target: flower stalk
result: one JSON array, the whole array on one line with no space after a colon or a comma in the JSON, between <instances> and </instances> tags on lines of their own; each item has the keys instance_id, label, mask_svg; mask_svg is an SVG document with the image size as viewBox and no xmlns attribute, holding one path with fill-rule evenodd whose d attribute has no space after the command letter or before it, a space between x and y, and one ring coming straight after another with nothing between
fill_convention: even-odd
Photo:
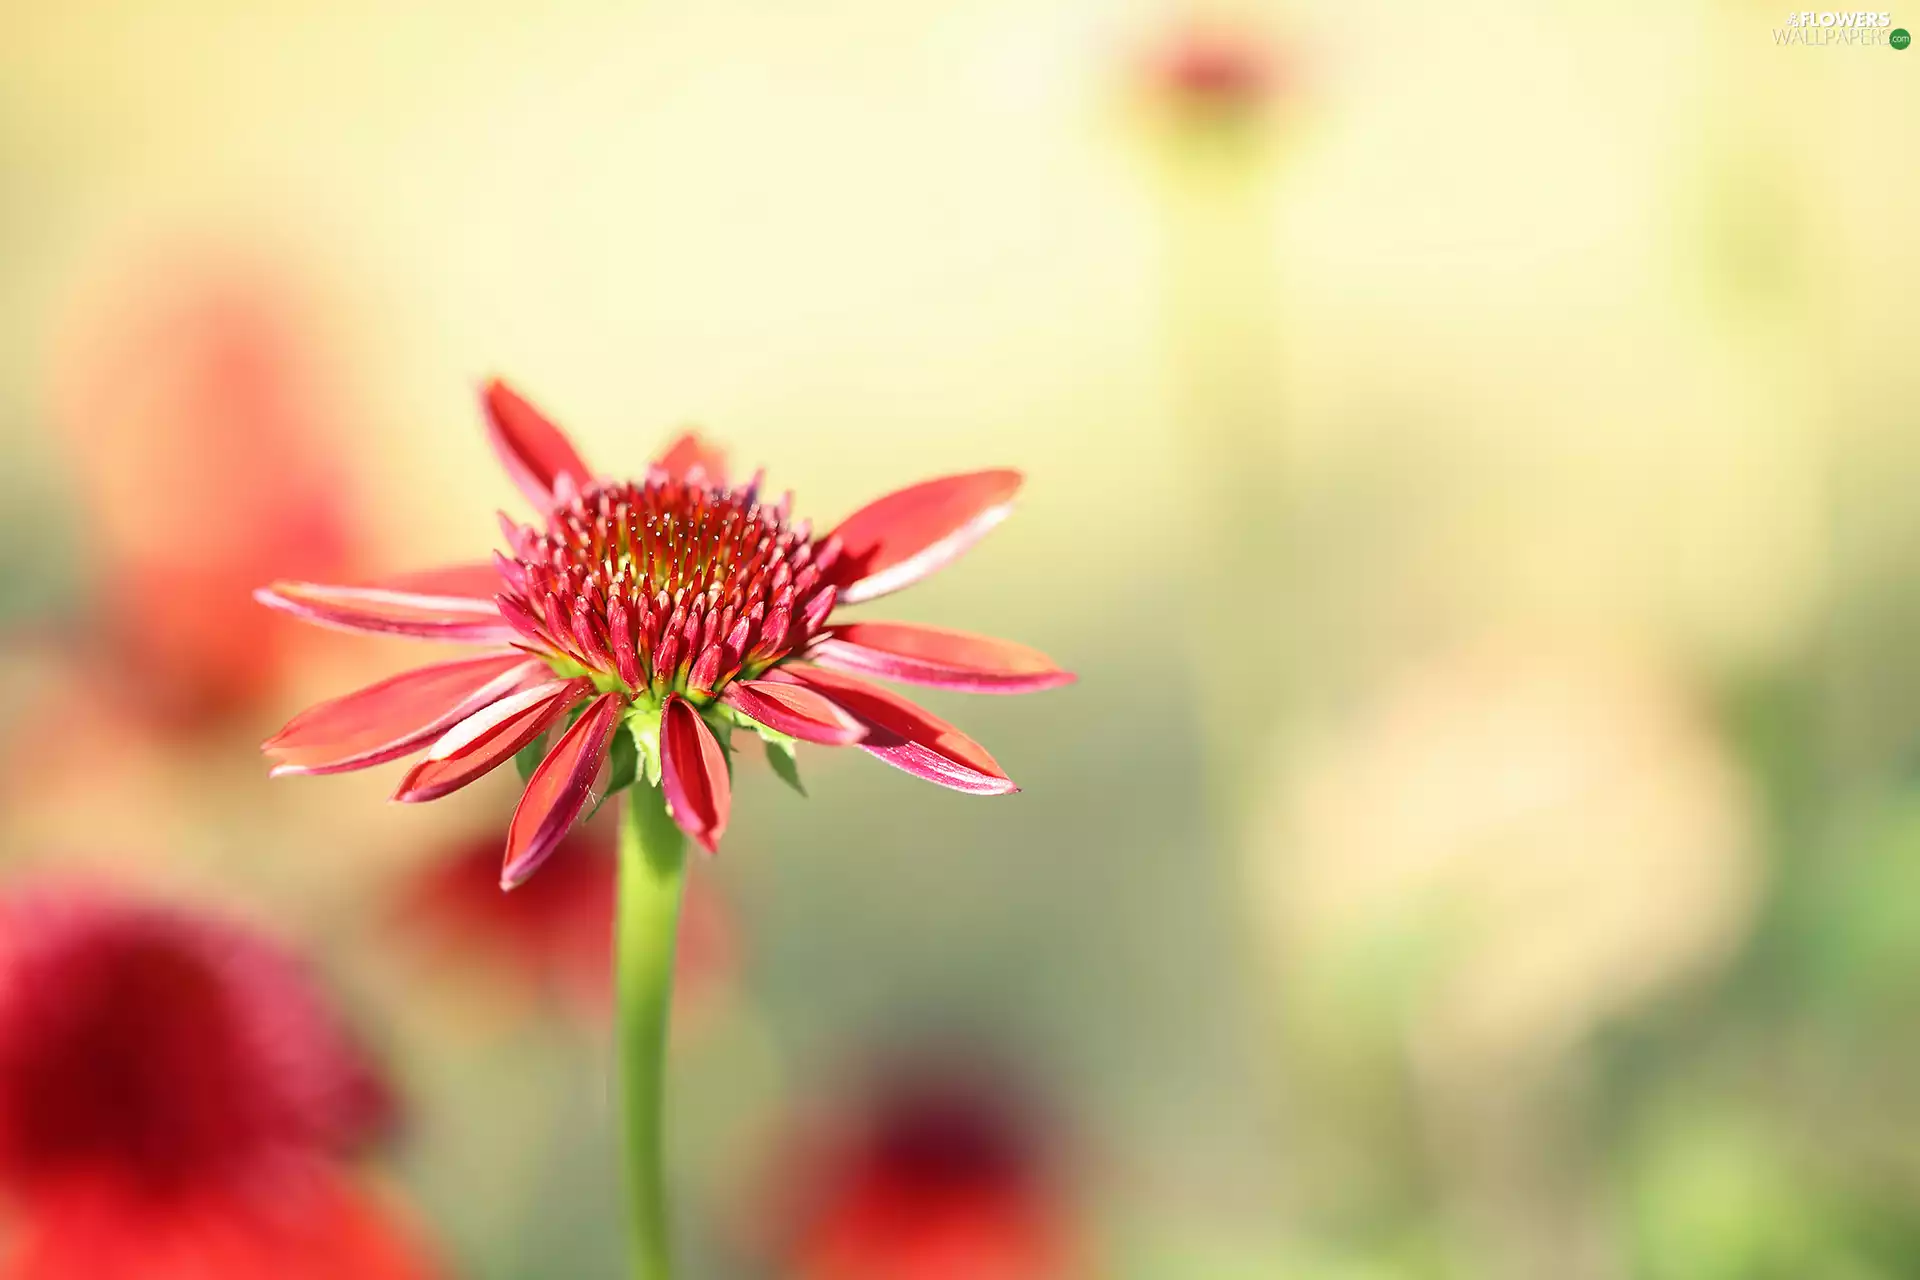
<instances>
[{"instance_id":1,"label":"flower stalk","mask_svg":"<svg viewBox=\"0 0 1920 1280\"><path fill-rule=\"evenodd\" d=\"M673 1273L665 1164L665 1077L676 938L685 867L685 838L668 813L662 789L642 783L629 789L620 831L615 955L622 1124L627 1152L631 1274L632 1280L668 1280Z\"/></svg>"}]
</instances>

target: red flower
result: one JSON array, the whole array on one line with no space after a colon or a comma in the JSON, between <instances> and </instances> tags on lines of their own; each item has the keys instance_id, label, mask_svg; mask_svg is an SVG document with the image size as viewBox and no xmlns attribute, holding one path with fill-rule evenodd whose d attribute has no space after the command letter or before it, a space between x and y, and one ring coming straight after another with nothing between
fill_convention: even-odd
<instances>
[{"instance_id":1,"label":"red flower","mask_svg":"<svg viewBox=\"0 0 1920 1280\"><path fill-rule=\"evenodd\" d=\"M610 1007L617 858L611 833L603 823L578 826L562 841L556 858L542 875L509 897L498 892L498 842L492 837L466 842L419 873L407 886L400 911L402 927L469 971L475 962L488 965L489 980L499 972L576 1000L598 1012ZM676 1010L696 1003L735 972L737 946L734 922L717 892L698 880L690 881L677 932Z\"/></svg>"},{"instance_id":2,"label":"red flower","mask_svg":"<svg viewBox=\"0 0 1920 1280\"><path fill-rule=\"evenodd\" d=\"M1194 21L1178 30L1169 44L1152 58L1148 76L1176 104L1206 111L1235 112L1260 106L1278 86L1284 70L1269 48L1252 33L1214 22Z\"/></svg>"},{"instance_id":3,"label":"red flower","mask_svg":"<svg viewBox=\"0 0 1920 1280\"><path fill-rule=\"evenodd\" d=\"M783 1271L806 1280L1055 1280L1084 1274L1070 1214L1055 1186L1036 1117L996 1079L925 1071L904 1074L886 1085L854 1115L822 1134L802 1139L786 1155L773 1216L784 1225Z\"/></svg>"},{"instance_id":4,"label":"red flower","mask_svg":"<svg viewBox=\"0 0 1920 1280\"><path fill-rule=\"evenodd\" d=\"M786 772L793 740L854 746L923 778L966 793L999 794L1017 789L987 751L954 727L859 675L982 692L1016 693L1054 687L1074 678L1037 651L1011 642L916 624L830 620L832 610L906 587L960 555L1007 515L1021 476L1005 469L945 477L902 489L860 509L822 538L789 518L789 500L761 502L759 479L730 485L719 453L691 434L676 442L637 483L597 479L556 427L501 382L489 384L484 399L494 445L514 480L542 514L536 527L503 519L509 555L364 587L282 582L257 594L262 602L325 627L491 645L489 652L405 673L304 712L265 745L280 774L355 770L427 749L401 782L396 800L427 801L461 788L558 729L510 822L501 885L512 889L543 863L587 806L597 775L612 761L612 790L638 777L662 786L675 821L711 853L727 827L730 808L729 738L736 727L757 731Z\"/></svg>"},{"instance_id":5,"label":"red flower","mask_svg":"<svg viewBox=\"0 0 1920 1280\"><path fill-rule=\"evenodd\" d=\"M247 592L271 573L343 573L354 542L348 503L326 443L335 426L334 369L314 356L313 318L295 290L257 264L195 260L147 265L148 284L119 288L92 304L68 345L52 395L53 411L74 457L97 591L81 657L114 682L115 708L136 710L165 728L199 728L253 708L278 688L289 662L296 629L251 607Z\"/></svg>"},{"instance_id":6,"label":"red flower","mask_svg":"<svg viewBox=\"0 0 1920 1280\"><path fill-rule=\"evenodd\" d=\"M0 1276L10 1280L238 1280L423 1277L432 1273L394 1221L346 1172L344 1160L387 1128L393 1114L384 1086L292 959L239 928L177 912L82 893L40 891L0 901L0 1190L19 1223L11 1249L0 1250Z\"/></svg>"}]
</instances>

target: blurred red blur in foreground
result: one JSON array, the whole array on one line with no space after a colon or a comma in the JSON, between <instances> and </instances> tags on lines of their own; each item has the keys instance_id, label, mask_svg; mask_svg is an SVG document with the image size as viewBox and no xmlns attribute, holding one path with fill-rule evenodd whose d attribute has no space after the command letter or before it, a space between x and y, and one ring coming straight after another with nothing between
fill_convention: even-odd
<instances>
[{"instance_id":1,"label":"blurred red blur in foreground","mask_svg":"<svg viewBox=\"0 0 1920 1280\"><path fill-rule=\"evenodd\" d=\"M18 889L0 903L0 1196L7 1222L0 1234L0 1277L12 1280L413 1280L437 1274L396 1215L348 1163L391 1128L395 1113L386 1086L297 962L267 941L229 923L82 888Z\"/></svg>"}]
</instances>

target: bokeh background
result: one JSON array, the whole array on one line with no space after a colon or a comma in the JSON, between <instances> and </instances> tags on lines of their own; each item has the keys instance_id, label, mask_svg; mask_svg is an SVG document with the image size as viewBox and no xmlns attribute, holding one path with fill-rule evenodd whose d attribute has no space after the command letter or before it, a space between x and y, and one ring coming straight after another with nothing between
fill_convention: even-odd
<instances>
[{"instance_id":1,"label":"bokeh background","mask_svg":"<svg viewBox=\"0 0 1920 1280\"><path fill-rule=\"evenodd\" d=\"M1080 672L1077 686L1032 698L925 697L990 747L1025 791L996 801L937 792L855 753L802 753L810 799L746 775L726 850L695 870L699 924L675 1035L674 1157L689 1275L802 1276L804 1224L839 1195L822 1132L865 1133L925 1093L945 1097L875 1160L935 1190L873 1247L912 1252L918 1227L1047 1237L1036 1274L1113 1277L1874 1278L1920 1275L1920 511L1919 172L1904 133L1920 116L1920 51L1777 45L1787 14L1756 3L1173 6L1132 0L277 5L76 1L0 15L0 886L79 871L252 920L304 951L394 1072L407 1124L378 1171L459 1276L614 1276L621 1250L604 993L540 947L421 926L420 881L498 834L515 792L509 775L422 809L386 805L390 773L269 783L255 745L305 703L397 669L418 650L284 625L246 598L269 577L370 574L472 557L518 501L482 440L475 386L503 373L617 472L698 422L824 523L909 480L1003 463L1029 476L1018 516L938 578L874 612L1019 637ZM573 940L597 931L593 907L558 917Z\"/></svg>"}]
</instances>

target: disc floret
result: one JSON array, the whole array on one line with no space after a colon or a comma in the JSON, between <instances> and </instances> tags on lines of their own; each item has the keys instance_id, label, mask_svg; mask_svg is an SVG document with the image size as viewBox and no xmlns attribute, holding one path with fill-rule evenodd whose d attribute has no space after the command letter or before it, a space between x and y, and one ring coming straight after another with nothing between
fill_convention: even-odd
<instances>
[{"instance_id":1,"label":"disc floret","mask_svg":"<svg viewBox=\"0 0 1920 1280\"><path fill-rule=\"evenodd\" d=\"M656 471L641 483L595 483L552 510L545 531L506 521L511 556L496 557L504 585L497 605L525 642L564 676L585 675L599 691L620 693L654 707L676 692L704 706L735 678L751 679L805 648L824 630L837 590L821 580L839 554L834 540L813 541L807 523L789 524L789 500L769 505L758 500L758 481L739 488L709 485L698 473L679 479Z\"/></svg>"}]
</instances>

